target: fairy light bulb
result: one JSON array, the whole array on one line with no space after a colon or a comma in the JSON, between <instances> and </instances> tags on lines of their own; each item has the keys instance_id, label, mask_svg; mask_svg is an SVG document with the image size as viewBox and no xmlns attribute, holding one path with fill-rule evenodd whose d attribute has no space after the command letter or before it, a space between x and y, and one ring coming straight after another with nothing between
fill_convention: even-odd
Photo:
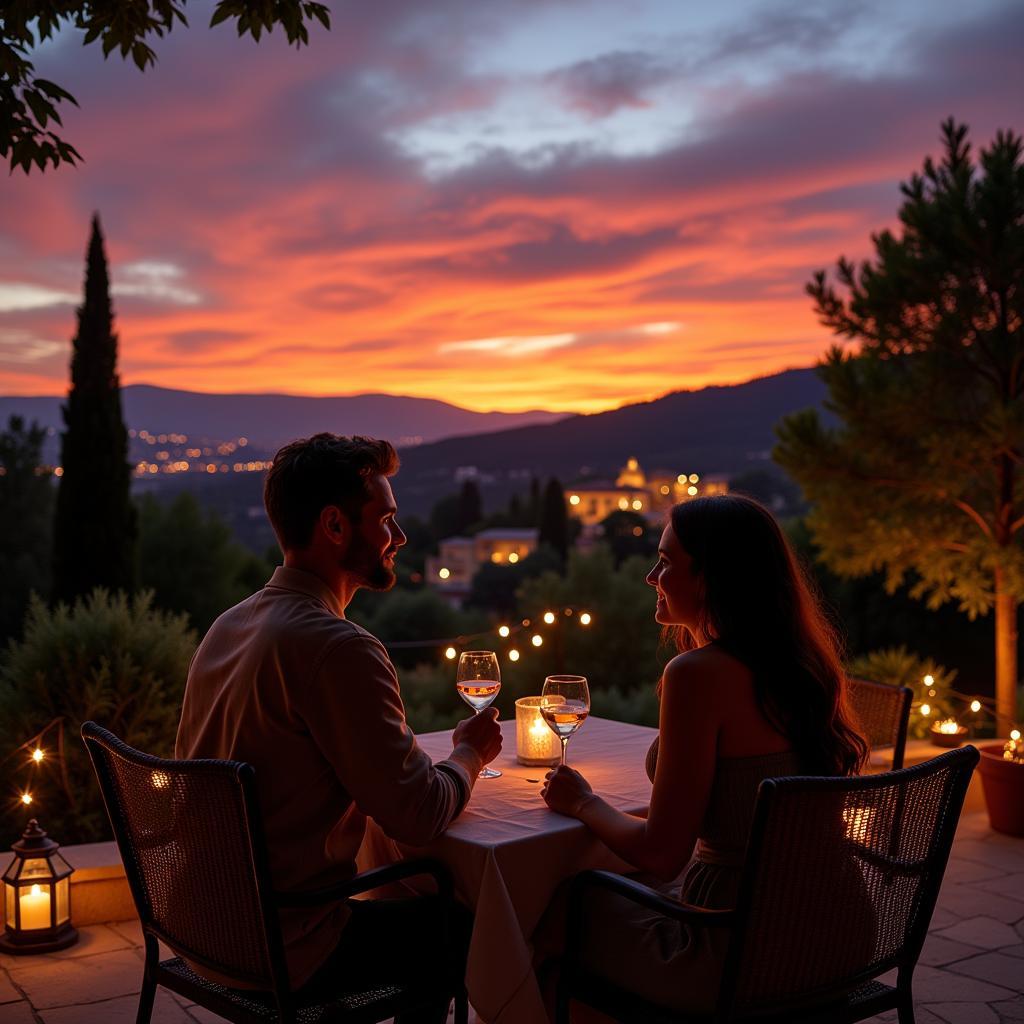
<instances>
[{"instance_id":1,"label":"fairy light bulb","mask_svg":"<svg viewBox=\"0 0 1024 1024\"><path fill-rule=\"evenodd\" d=\"M931 714L931 708L929 704L925 703L921 705L920 710L921 715L926 717Z\"/></svg>"},{"instance_id":2,"label":"fairy light bulb","mask_svg":"<svg viewBox=\"0 0 1024 1024\"><path fill-rule=\"evenodd\" d=\"M509 660L513 662L517 662L520 658L520 652L514 648L509 650L508 655Z\"/></svg>"},{"instance_id":3,"label":"fairy light bulb","mask_svg":"<svg viewBox=\"0 0 1024 1024\"><path fill-rule=\"evenodd\" d=\"M510 628L506 625L501 625L498 630L499 636L503 638L507 638L510 634Z\"/></svg>"},{"instance_id":4,"label":"fairy light bulb","mask_svg":"<svg viewBox=\"0 0 1024 1024\"><path fill-rule=\"evenodd\" d=\"M975 713L980 712L982 704L976 699L971 702L970 706L970 710Z\"/></svg>"},{"instance_id":5,"label":"fairy light bulb","mask_svg":"<svg viewBox=\"0 0 1024 1024\"><path fill-rule=\"evenodd\" d=\"M592 621L592 618L589 612L582 612L579 617L580 624L584 626L590 625Z\"/></svg>"},{"instance_id":6,"label":"fairy light bulb","mask_svg":"<svg viewBox=\"0 0 1024 1024\"><path fill-rule=\"evenodd\" d=\"M28 792L24 792L21 797L21 802L25 805L30 805L33 801L33 796Z\"/></svg>"},{"instance_id":7,"label":"fairy light bulb","mask_svg":"<svg viewBox=\"0 0 1024 1024\"><path fill-rule=\"evenodd\" d=\"M542 636L538 634L534 634L531 639L531 642L534 647L539 647L543 644L543 640Z\"/></svg>"},{"instance_id":8,"label":"fairy light bulb","mask_svg":"<svg viewBox=\"0 0 1024 1024\"><path fill-rule=\"evenodd\" d=\"M43 760L45 755L41 748L37 747L32 754L32 758L37 764Z\"/></svg>"},{"instance_id":9,"label":"fairy light bulb","mask_svg":"<svg viewBox=\"0 0 1024 1024\"><path fill-rule=\"evenodd\" d=\"M555 615L552 611L548 611L544 613L543 619L546 624L550 624L554 623L555 619Z\"/></svg>"},{"instance_id":10,"label":"fairy light bulb","mask_svg":"<svg viewBox=\"0 0 1024 1024\"><path fill-rule=\"evenodd\" d=\"M456 648L449 646L445 651L445 657L449 660L453 660L456 656Z\"/></svg>"}]
</instances>

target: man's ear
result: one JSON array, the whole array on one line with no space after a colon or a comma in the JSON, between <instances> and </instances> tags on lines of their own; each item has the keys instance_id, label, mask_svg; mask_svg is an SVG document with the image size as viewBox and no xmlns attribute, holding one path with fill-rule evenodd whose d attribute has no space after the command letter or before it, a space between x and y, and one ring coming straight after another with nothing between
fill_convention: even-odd
<instances>
[{"instance_id":1,"label":"man's ear","mask_svg":"<svg viewBox=\"0 0 1024 1024\"><path fill-rule=\"evenodd\" d=\"M330 505L323 508L320 513L319 522L321 529L328 541L343 550L349 545L352 534L352 525L347 515L337 506Z\"/></svg>"}]
</instances>

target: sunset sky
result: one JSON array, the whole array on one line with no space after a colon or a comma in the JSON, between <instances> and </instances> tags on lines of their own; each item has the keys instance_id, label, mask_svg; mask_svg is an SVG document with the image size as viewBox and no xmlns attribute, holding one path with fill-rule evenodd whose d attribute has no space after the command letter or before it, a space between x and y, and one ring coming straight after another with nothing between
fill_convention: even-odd
<instances>
[{"instance_id":1,"label":"sunset sky","mask_svg":"<svg viewBox=\"0 0 1024 1024\"><path fill-rule=\"evenodd\" d=\"M311 29L311 47L290 50L279 31L257 45L227 25L207 30L212 3L188 3L191 26L155 42L159 63L144 74L68 31L37 54L37 71L74 92L82 109L66 108L64 134L86 158L82 167L7 177L0 192L0 393L53 394L64 392L90 214L99 209L107 237L121 345L121 381L209 391L335 394L383 392L441 398L473 409L593 411L705 384L734 382L816 361L830 341L802 289L814 269L868 254L870 232L894 224L900 183L938 148L939 122L950 114L970 125L974 144L987 144L998 127L1024 131L1024 7L1016 0L886 0L799 4L770 0L560 0L376 0L332 4L333 30Z\"/></svg>"}]
</instances>

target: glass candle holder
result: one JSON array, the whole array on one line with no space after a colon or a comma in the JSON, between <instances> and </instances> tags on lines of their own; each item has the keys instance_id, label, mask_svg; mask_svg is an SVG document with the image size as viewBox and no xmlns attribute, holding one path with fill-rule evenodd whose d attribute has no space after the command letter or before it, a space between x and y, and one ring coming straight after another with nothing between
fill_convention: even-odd
<instances>
[{"instance_id":1,"label":"glass candle holder","mask_svg":"<svg viewBox=\"0 0 1024 1024\"><path fill-rule=\"evenodd\" d=\"M529 766L548 766L557 764L560 756L560 746L558 738L541 716L539 710L543 698L539 696L533 696L516 699L516 750L518 763Z\"/></svg>"}]
</instances>

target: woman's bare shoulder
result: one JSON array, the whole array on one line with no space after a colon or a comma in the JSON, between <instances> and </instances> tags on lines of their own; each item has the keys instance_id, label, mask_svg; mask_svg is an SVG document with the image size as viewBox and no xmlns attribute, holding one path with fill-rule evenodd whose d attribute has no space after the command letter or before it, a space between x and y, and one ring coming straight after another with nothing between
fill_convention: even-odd
<instances>
[{"instance_id":1,"label":"woman's bare shoulder","mask_svg":"<svg viewBox=\"0 0 1024 1024\"><path fill-rule=\"evenodd\" d=\"M750 673L746 666L732 655L713 644L708 644L703 647L678 654L666 666L664 672L665 685L699 694L703 700L710 696L723 696L727 698L740 690L745 692L749 689L751 681Z\"/></svg>"}]
</instances>

